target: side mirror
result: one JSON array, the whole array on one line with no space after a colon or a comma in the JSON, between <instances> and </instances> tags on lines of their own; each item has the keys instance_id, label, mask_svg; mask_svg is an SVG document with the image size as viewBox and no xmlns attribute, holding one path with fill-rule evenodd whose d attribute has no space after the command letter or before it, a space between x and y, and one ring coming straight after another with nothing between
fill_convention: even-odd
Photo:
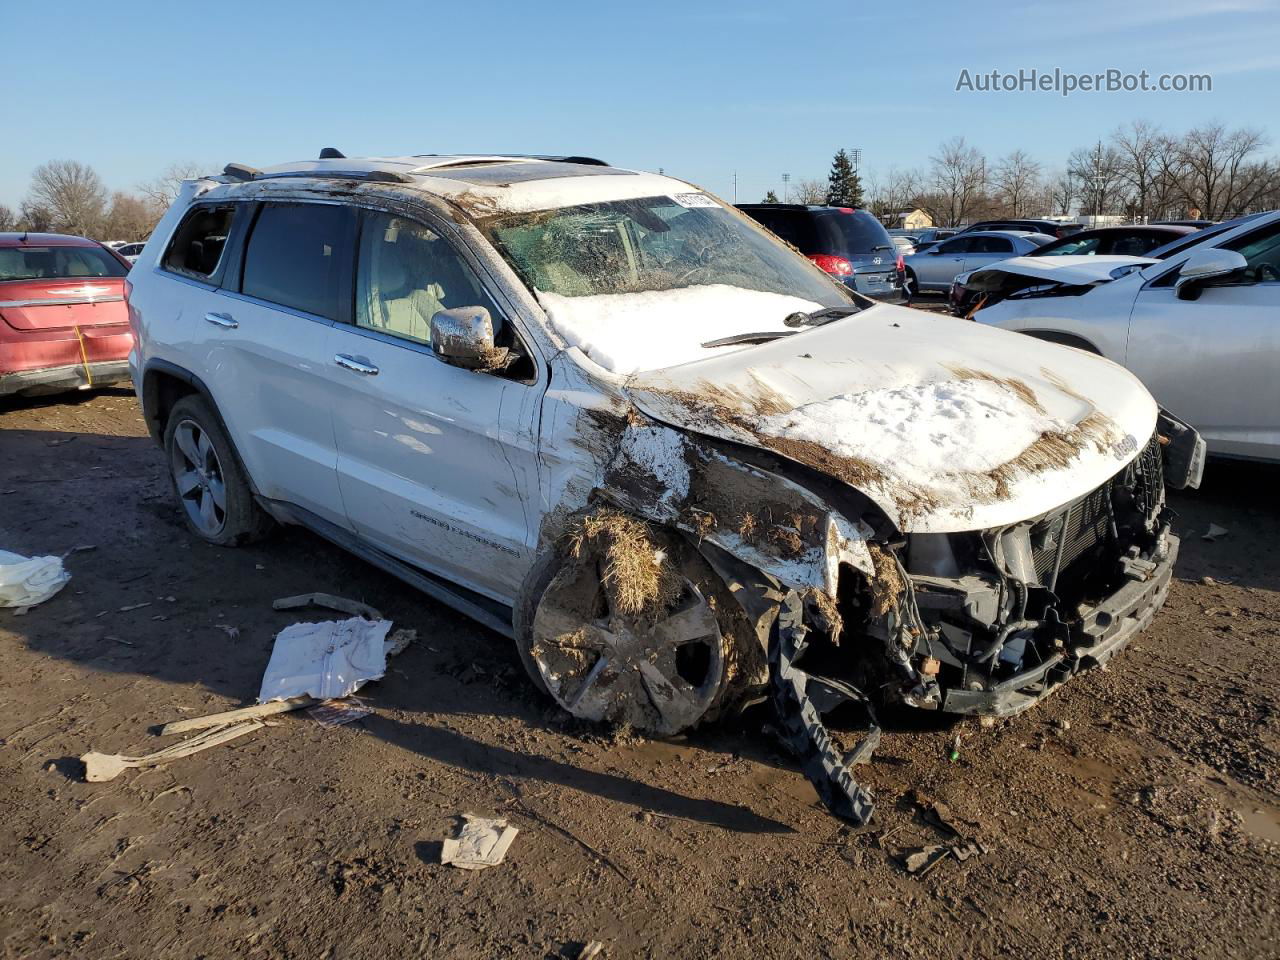
<instances>
[{"instance_id":1,"label":"side mirror","mask_svg":"<svg viewBox=\"0 0 1280 960\"><path fill-rule=\"evenodd\" d=\"M1239 252L1213 248L1194 251L1183 264L1178 278L1175 284L1175 295L1182 300L1196 300L1202 289L1209 281L1232 274L1247 268L1247 260Z\"/></svg>"},{"instance_id":2,"label":"side mirror","mask_svg":"<svg viewBox=\"0 0 1280 960\"><path fill-rule=\"evenodd\" d=\"M430 338L433 351L443 362L470 369L482 369L494 367L506 350L500 351L496 348L492 320L487 309L481 305L440 310L433 315L430 322Z\"/></svg>"},{"instance_id":3,"label":"side mirror","mask_svg":"<svg viewBox=\"0 0 1280 960\"><path fill-rule=\"evenodd\" d=\"M938 255L943 252L937 247L932 247L924 251L930 255Z\"/></svg>"}]
</instances>

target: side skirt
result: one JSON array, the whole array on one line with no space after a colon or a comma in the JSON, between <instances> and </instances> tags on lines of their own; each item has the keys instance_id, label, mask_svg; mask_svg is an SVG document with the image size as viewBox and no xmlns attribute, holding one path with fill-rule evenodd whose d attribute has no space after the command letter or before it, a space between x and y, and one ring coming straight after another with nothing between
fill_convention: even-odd
<instances>
[{"instance_id":1,"label":"side skirt","mask_svg":"<svg viewBox=\"0 0 1280 960\"><path fill-rule=\"evenodd\" d=\"M514 638L511 608L406 563L370 545L354 534L298 506L280 501L258 498L260 506L282 523L302 526L363 560L476 621L482 625L510 639Z\"/></svg>"}]
</instances>

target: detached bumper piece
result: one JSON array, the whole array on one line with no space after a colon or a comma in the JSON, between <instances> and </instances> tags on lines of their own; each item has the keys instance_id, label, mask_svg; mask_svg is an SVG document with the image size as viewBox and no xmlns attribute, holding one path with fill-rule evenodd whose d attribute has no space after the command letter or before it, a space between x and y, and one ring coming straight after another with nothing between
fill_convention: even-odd
<instances>
[{"instance_id":1,"label":"detached bumper piece","mask_svg":"<svg viewBox=\"0 0 1280 960\"><path fill-rule=\"evenodd\" d=\"M771 631L769 647L770 693L782 735L824 804L833 814L859 827L870 821L875 806L871 793L854 779L849 767L868 760L880 739L880 730L868 699L856 688L837 680L810 675L795 666L804 651L808 629L803 622L803 604L795 592L791 592L783 602ZM822 714L849 700L865 707L870 721L869 729L861 742L845 755L841 756L822 720Z\"/></svg>"}]
</instances>

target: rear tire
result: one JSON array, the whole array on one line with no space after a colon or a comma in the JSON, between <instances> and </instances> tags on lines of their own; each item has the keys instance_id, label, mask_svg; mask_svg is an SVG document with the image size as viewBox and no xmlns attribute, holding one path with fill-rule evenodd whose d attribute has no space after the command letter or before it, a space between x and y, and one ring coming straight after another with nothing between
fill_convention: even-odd
<instances>
[{"instance_id":1,"label":"rear tire","mask_svg":"<svg viewBox=\"0 0 1280 960\"><path fill-rule=\"evenodd\" d=\"M191 531L207 542L222 546L240 546L262 538L273 528L273 521L255 502L243 467L212 405L200 395L190 395L179 400L169 413L164 430L164 448L169 462L171 483L184 520Z\"/></svg>"}]
</instances>

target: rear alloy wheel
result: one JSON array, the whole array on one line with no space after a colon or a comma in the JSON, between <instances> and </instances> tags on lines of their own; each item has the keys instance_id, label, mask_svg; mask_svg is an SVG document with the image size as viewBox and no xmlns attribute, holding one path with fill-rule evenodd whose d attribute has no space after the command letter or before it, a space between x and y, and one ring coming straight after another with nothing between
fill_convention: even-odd
<instances>
[{"instance_id":1,"label":"rear alloy wheel","mask_svg":"<svg viewBox=\"0 0 1280 960\"><path fill-rule=\"evenodd\" d=\"M188 396L176 403L167 420L165 432L165 448L168 455L173 486L186 523L202 539L218 545L236 545L258 539L268 531L273 523L255 502L241 467L218 419L206 401L197 396Z\"/></svg>"},{"instance_id":2,"label":"rear alloy wheel","mask_svg":"<svg viewBox=\"0 0 1280 960\"><path fill-rule=\"evenodd\" d=\"M226 524L226 489L223 468L208 434L195 420L185 419L176 424L171 452L171 463L176 491L189 523L206 539L214 539L221 534Z\"/></svg>"},{"instance_id":3,"label":"rear alloy wheel","mask_svg":"<svg viewBox=\"0 0 1280 960\"><path fill-rule=\"evenodd\" d=\"M657 736L672 736L695 725L721 705L733 671L716 613L698 586L685 576L681 593L674 603L651 618L627 617L614 610L596 557L562 564L539 598L522 655L550 695L569 713L585 719L623 724Z\"/></svg>"}]
</instances>

